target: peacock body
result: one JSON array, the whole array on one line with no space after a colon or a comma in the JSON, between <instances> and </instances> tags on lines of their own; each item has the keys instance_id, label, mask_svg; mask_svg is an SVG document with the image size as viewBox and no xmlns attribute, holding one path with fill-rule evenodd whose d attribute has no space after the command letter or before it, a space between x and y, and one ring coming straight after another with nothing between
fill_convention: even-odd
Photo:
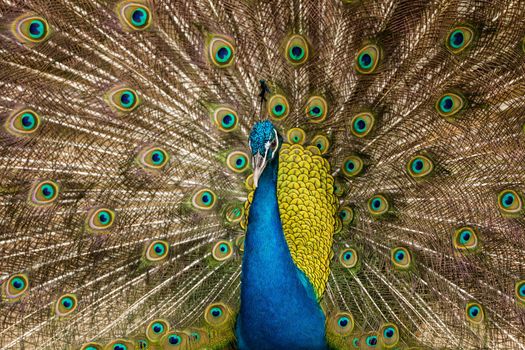
<instances>
[{"instance_id":1,"label":"peacock body","mask_svg":"<svg viewBox=\"0 0 525 350\"><path fill-rule=\"evenodd\" d=\"M525 349L524 135L525 89L525 4L519 0L192 0L1 0L0 5L0 175L0 348L109 350L178 349Z\"/></svg>"}]
</instances>

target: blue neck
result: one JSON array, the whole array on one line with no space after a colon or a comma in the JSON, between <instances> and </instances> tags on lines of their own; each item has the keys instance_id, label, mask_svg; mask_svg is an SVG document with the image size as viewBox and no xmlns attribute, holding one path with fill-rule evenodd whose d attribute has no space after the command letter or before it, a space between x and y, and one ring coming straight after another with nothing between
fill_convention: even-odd
<instances>
[{"instance_id":1,"label":"blue neck","mask_svg":"<svg viewBox=\"0 0 525 350\"><path fill-rule=\"evenodd\" d=\"M236 332L240 349L326 349L324 337L325 318L317 301L312 287L306 277L295 265L288 249L281 224L277 198L277 184L278 154L266 167L261 177L250 208L243 260L241 282L241 305Z\"/></svg>"}]
</instances>

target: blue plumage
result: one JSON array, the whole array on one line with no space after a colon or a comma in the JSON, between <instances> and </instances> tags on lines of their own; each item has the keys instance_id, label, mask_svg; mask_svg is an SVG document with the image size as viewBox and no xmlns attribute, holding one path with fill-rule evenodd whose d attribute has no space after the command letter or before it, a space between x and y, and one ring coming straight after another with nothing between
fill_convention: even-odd
<instances>
[{"instance_id":1,"label":"blue plumage","mask_svg":"<svg viewBox=\"0 0 525 350\"><path fill-rule=\"evenodd\" d=\"M240 349L326 349L325 338L325 317L317 301L311 284L295 265L289 251L284 235L278 207L277 188L278 155L269 161L260 178L251 207L245 243L241 281L241 309L237 320L236 333ZM250 138L253 149L259 135L271 135L274 133L262 133L258 126L265 130L269 122L257 124Z\"/></svg>"}]
</instances>

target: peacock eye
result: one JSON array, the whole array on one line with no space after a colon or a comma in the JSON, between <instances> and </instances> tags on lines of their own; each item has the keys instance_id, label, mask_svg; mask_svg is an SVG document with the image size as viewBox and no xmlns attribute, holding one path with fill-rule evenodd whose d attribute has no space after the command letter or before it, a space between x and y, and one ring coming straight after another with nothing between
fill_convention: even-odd
<instances>
[{"instance_id":1,"label":"peacock eye","mask_svg":"<svg viewBox=\"0 0 525 350\"><path fill-rule=\"evenodd\" d=\"M459 250L470 250L468 251L475 250L478 246L478 240L476 232L472 227L463 227L458 229L454 231L453 243L454 247Z\"/></svg>"},{"instance_id":2,"label":"peacock eye","mask_svg":"<svg viewBox=\"0 0 525 350\"><path fill-rule=\"evenodd\" d=\"M128 28L132 30L143 30L148 28L151 24L151 9L141 4L125 1L119 5L119 16L122 23Z\"/></svg>"},{"instance_id":3,"label":"peacock eye","mask_svg":"<svg viewBox=\"0 0 525 350\"><path fill-rule=\"evenodd\" d=\"M364 164L363 160L359 157L355 155L353 155L345 158L341 169L345 177L350 178L348 177L353 177L358 175L362 172L364 165Z\"/></svg>"},{"instance_id":4,"label":"peacock eye","mask_svg":"<svg viewBox=\"0 0 525 350\"><path fill-rule=\"evenodd\" d=\"M391 248L391 261L393 265L393 267L398 269L405 270L411 267L412 262L412 258L410 252L405 248L401 247Z\"/></svg>"},{"instance_id":5,"label":"peacock eye","mask_svg":"<svg viewBox=\"0 0 525 350\"><path fill-rule=\"evenodd\" d=\"M223 303L217 302L218 303L213 303L208 306L205 311L205 320L209 325L214 326L219 326L223 325L230 320L230 311L228 307Z\"/></svg>"},{"instance_id":6,"label":"peacock eye","mask_svg":"<svg viewBox=\"0 0 525 350\"><path fill-rule=\"evenodd\" d=\"M75 311L77 307L77 299L75 295L73 294L66 294L61 296L55 304L54 310L55 314L59 317L64 317L69 315Z\"/></svg>"},{"instance_id":7,"label":"peacock eye","mask_svg":"<svg viewBox=\"0 0 525 350\"><path fill-rule=\"evenodd\" d=\"M470 322L474 324L479 324L483 322L484 318L484 311L482 305L476 302L468 302L465 309L467 320Z\"/></svg>"},{"instance_id":8,"label":"peacock eye","mask_svg":"<svg viewBox=\"0 0 525 350\"><path fill-rule=\"evenodd\" d=\"M212 63L216 66L220 68L224 68L230 66L234 63L235 57L235 53L236 49L232 38L220 35L213 35L209 43L208 52L209 57Z\"/></svg>"},{"instance_id":9,"label":"peacock eye","mask_svg":"<svg viewBox=\"0 0 525 350\"><path fill-rule=\"evenodd\" d=\"M146 336L149 340L153 342L158 342L168 331L169 333L169 327L170 329L168 322L162 319L158 319L151 321L148 325L146 329Z\"/></svg>"},{"instance_id":10,"label":"peacock eye","mask_svg":"<svg viewBox=\"0 0 525 350\"><path fill-rule=\"evenodd\" d=\"M472 42L474 38L475 34L474 30L472 28L465 26L460 26L452 28L449 33L446 40L446 46L449 51L454 54L458 54L467 48Z\"/></svg>"},{"instance_id":11,"label":"peacock eye","mask_svg":"<svg viewBox=\"0 0 525 350\"><path fill-rule=\"evenodd\" d=\"M7 121L5 125L7 131L17 136L22 136L31 134L37 131L40 126L41 122L39 115L31 109L23 109L23 110L15 112Z\"/></svg>"},{"instance_id":12,"label":"peacock eye","mask_svg":"<svg viewBox=\"0 0 525 350\"><path fill-rule=\"evenodd\" d=\"M44 17L33 15L24 15L18 18L13 24L13 33L18 40L24 43L29 44L34 44L42 42L48 38L50 33L50 29L48 23Z\"/></svg>"},{"instance_id":13,"label":"peacock eye","mask_svg":"<svg viewBox=\"0 0 525 350\"><path fill-rule=\"evenodd\" d=\"M212 256L215 260L220 262L225 261L232 257L233 253L233 251L232 246L230 242L225 240L221 240L214 244L212 248Z\"/></svg>"},{"instance_id":14,"label":"peacock eye","mask_svg":"<svg viewBox=\"0 0 525 350\"><path fill-rule=\"evenodd\" d=\"M388 324L384 324L381 328L380 333L381 342L385 347L390 348L394 347L399 341L399 332L398 328L395 324L391 323L386 323Z\"/></svg>"},{"instance_id":15,"label":"peacock eye","mask_svg":"<svg viewBox=\"0 0 525 350\"><path fill-rule=\"evenodd\" d=\"M293 35L288 41L286 47L286 57L289 62L293 65L300 65L306 62L308 58L308 45L305 38L300 35Z\"/></svg>"}]
</instances>

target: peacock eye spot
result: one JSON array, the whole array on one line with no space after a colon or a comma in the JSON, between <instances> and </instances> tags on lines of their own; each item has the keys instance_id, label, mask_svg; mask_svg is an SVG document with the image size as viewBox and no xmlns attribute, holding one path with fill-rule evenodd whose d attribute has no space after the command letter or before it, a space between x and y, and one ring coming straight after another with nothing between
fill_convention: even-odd
<instances>
[{"instance_id":1,"label":"peacock eye spot","mask_svg":"<svg viewBox=\"0 0 525 350\"><path fill-rule=\"evenodd\" d=\"M222 46L217 50L216 57L217 61L221 63L225 63L226 62L230 59L231 55L231 50L230 48L226 46Z\"/></svg>"},{"instance_id":2,"label":"peacock eye spot","mask_svg":"<svg viewBox=\"0 0 525 350\"><path fill-rule=\"evenodd\" d=\"M210 199L209 195L205 194L202 196L202 201L205 203L209 203Z\"/></svg>"},{"instance_id":3,"label":"peacock eye spot","mask_svg":"<svg viewBox=\"0 0 525 350\"><path fill-rule=\"evenodd\" d=\"M282 104L278 104L274 107L275 111L275 112L280 113L284 111L284 106Z\"/></svg>"},{"instance_id":4,"label":"peacock eye spot","mask_svg":"<svg viewBox=\"0 0 525 350\"><path fill-rule=\"evenodd\" d=\"M452 34L451 43L454 47L459 47L463 44L464 40L464 36L462 32L458 30Z\"/></svg>"},{"instance_id":5,"label":"peacock eye spot","mask_svg":"<svg viewBox=\"0 0 525 350\"><path fill-rule=\"evenodd\" d=\"M212 316L216 318L221 316L222 314L222 310L220 308L216 307L214 308L212 308L210 312Z\"/></svg>"},{"instance_id":6,"label":"peacock eye spot","mask_svg":"<svg viewBox=\"0 0 525 350\"><path fill-rule=\"evenodd\" d=\"M29 113L24 113L22 117L21 122L24 128L26 129L30 129L35 124L35 120L34 116Z\"/></svg>"},{"instance_id":7,"label":"peacock eye spot","mask_svg":"<svg viewBox=\"0 0 525 350\"><path fill-rule=\"evenodd\" d=\"M25 285L25 284L22 279L17 277L12 280L12 285L15 289L19 290L23 288Z\"/></svg>"},{"instance_id":8,"label":"peacock eye spot","mask_svg":"<svg viewBox=\"0 0 525 350\"><path fill-rule=\"evenodd\" d=\"M361 55L360 60L364 67L368 67L372 62L372 57L367 53L365 53Z\"/></svg>"},{"instance_id":9,"label":"peacock eye spot","mask_svg":"<svg viewBox=\"0 0 525 350\"><path fill-rule=\"evenodd\" d=\"M38 39L42 37L44 33L44 23L40 20L32 20L29 26L29 32L33 38Z\"/></svg>"},{"instance_id":10,"label":"peacock eye spot","mask_svg":"<svg viewBox=\"0 0 525 350\"><path fill-rule=\"evenodd\" d=\"M359 131L361 131L365 129L366 125L365 121L362 119L358 119L356 122L356 129Z\"/></svg>"},{"instance_id":11,"label":"peacock eye spot","mask_svg":"<svg viewBox=\"0 0 525 350\"><path fill-rule=\"evenodd\" d=\"M471 306L469 309L469 315L474 318L480 313L480 310L478 306Z\"/></svg>"},{"instance_id":12,"label":"peacock eye spot","mask_svg":"<svg viewBox=\"0 0 525 350\"><path fill-rule=\"evenodd\" d=\"M506 194L503 198L503 205L507 207L512 205L514 201L514 195L510 194Z\"/></svg>"},{"instance_id":13,"label":"peacock eye spot","mask_svg":"<svg viewBox=\"0 0 525 350\"><path fill-rule=\"evenodd\" d=\"M404 253L402 252L398 252L396 255L396 259L399 261L403 260L404 258Z\"/></svg>"},{"instance_id":14,"label":"peacock eye spot","mask_svg":"<svg viewBox=\"0 0 525 350\"><path fill-rule=\"evenodd\" d=\"M422 170L424 165L422 160L421 162L421 160L419 160L419 159L414 162L414 169L418 171L421 171Z\"/></svg>"},{"instance_id":15,"label":"peacock eye spot","mask_svg":"<svg viewBox=\"0 0 525 350\"><path fill-rule=\"evenodd\" d=\"M385 337L390 338L392 338L394 334L394 330L390 328L384 331L386 332L384 333Z\"/></svg>"},{"instance_id":16,"label":"peacock eye spot","mask_svg":"<svg viewBox=\"0 0 525 350\"><path fill-rule=\"evenodd\" d=\"M519 288L519 292L520 296L525 297L525 284L523 285Z\"/></svg>"},{"instance_id":17,"label":"peacock eye spot","mask_svg":"<svg viewBox=\"0 0 525 350\"><path fill-rule=\"evenodd\" d=\"M147 12L143 9L142 8L138 8L132 12L132 17L131 15L132 21L132 23L137 26L144 26L147 21L147 16L148 16Z\"/></svg>"},{"instance_id":18,"label":"peacock eye spot","mask_svg":"<svg viewBox=\"0 0 525 350\"><path fill-rule=\"evenodd\" d=\"M115 346L114 344L113 350L127 350L127 347L121 344L116 344Z\"/></svg>"},{"instance_id":19,"label":"peacock eye spot","mask_svg":"<svg viewBox=\"0 0 525 350\"><path fill-rule=\"evenodd\" d=\"M304 54L304 50L301 47L297 46L293 46L291 49L291 54L292 58L297 60L301 59Z\"/></svg>"},{"instance_id":20,"label":"peacock eye spot","mask_svg":"<svg viewBox=\"0 0 525 350\"><path fill-rule=\"evenodd\" d=\"M373 346L377 345L377 337L375 336L371 336L367 337L366 341L368 346Z\"/></svg>"},{"instance_id":21,"label":"peacock eye spot","mask_svg":"<svg viewBox=\"0 0 525 350\"><path fill-rule=\"evenodd\" d=\"M372 203L372 206L376 209L378 209L380 207L381 203L382 202L378 199L374 199Z\"/></svg>"},{"instance_id":22,"label":"peacock eye spot","mask_svg":"<svg viewBox=\"0 0 525 350\"><path fill-rule=\"evenodd\" d=\"M65 298L62 300L62 304L66 309L70 309L73 305L73 301L69 298Z\"/></svg>"},{"instance_id":23,"label":"peacock eye spot","mask_svg":"<svg viewBox=\"0 0 525 350\"><path fill-rule=\"evenodd\" d=\"M221 252L226 253L224 252L228 252L228 246L225 244L221 244L219 248Z\"/></svg>"},{"instance_id":24,"label":"peacock eye spot","mask_svg":"<svg viewBox=\"0 0 525 350\"><path fill-rule=\"evenodd\" d=\"M344 255L344 260L350 260L352 258L352 254L349 252Z\"/></svg>"},{"instance_id":25,"label":"peacock eye spot","mask_svg":"<svg viewBox=\"0 0 525 350\"><path fill-rule=\"evenodd\" d=\"M345 327L347 326L349 322L348 318L344 317L343 317L338 321L340 322L338 322L341 327Z\"/></svg>"},{"instance_id":26,"label":"peacock eye spot","mask_svg":"<svg viewBox=\"0 0 525 350\"><path fill-rule=\"evenodd\" d=\"M154 324L152 328L155 333L161 333L163 330L163 326L161 324L157 323L158 324Z\"/></svg>"},{"instance_id":27,"label":"peacock eye spot","mask_svg":"<svg viewBox=\"0 0 525 350\"><path fill-rule=\"evenodd\" d=\"M170 344L175 345L179 343L180 341L180 337L175 335L170 335L172 336L169 336L168 340Z\"/></svg>"}]
</instances>

